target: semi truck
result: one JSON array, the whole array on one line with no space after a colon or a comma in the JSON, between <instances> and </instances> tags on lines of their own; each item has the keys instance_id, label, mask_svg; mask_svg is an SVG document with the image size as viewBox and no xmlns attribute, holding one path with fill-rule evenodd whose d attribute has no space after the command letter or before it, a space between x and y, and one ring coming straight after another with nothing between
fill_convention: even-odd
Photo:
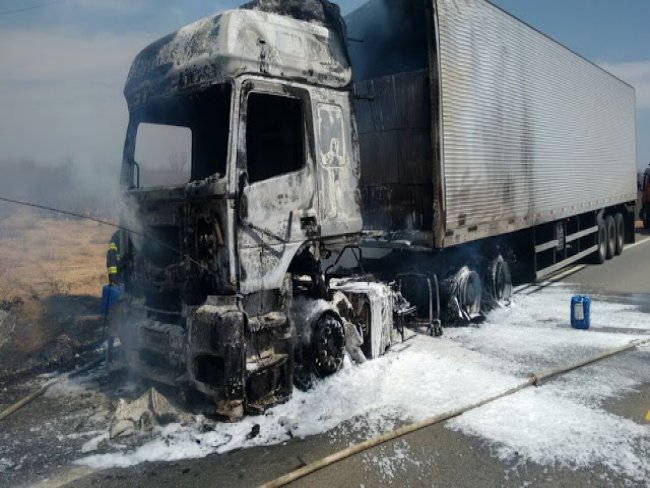
<instances>
[{"instance_id":1,"label":"semi truck","mask_svg":"<svg viewBox=\"0 0 650 488\"><path fill-rule=\"evenodd\" d=\"M635 163L635 95L632 87L485 0L372 0L343 19L337 6L325 0L285 1L262 0L200 20L147 46L133 61L124 92L130 110L121 177L124 207L119 245L124 291L110 313L110 330L121 342L121 361L147 378L199 393L215 401L217 414L229 419L262 411L289 398L295 385L309 385L310 378L330 375L341 369L347 352L356 362L378 357L412 325L440 335L440 326L477 321L488 309L511 299L513 282L540 279L580 259L600 263L622 252L624 243L634 241Z\"/></svg>"}]
</instances>

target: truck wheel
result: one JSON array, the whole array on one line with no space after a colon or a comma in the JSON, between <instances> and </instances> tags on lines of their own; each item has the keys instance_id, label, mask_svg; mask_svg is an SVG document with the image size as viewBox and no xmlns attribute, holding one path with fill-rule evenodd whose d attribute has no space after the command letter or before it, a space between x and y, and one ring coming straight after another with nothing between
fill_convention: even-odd
<instances>
[{"instance_id":1,"label":"truck wheel","mask_svg":"<svg viewBox=\"0 0 650 488\"><path fill-rule=\"evenodd\" d=\"M607 257L607 228L605 224L605 220L601 218L597 219L598 230L597 231L597 249L593 255L591 259L594 264L600 264L604 263Z\"/></svg>"},{"instance_id":2,"label":"truck wheel","mask_svg":"<svg viewBox=\"0 0 650 488\"><path fill-rule=\"evenodd\" d=\"M491 307L497 304L507 303L511 300L513 290L511 273L509 268L509 264L505 261L501 255L499 257L491 261L488 266L484 281L486 290L485 298L488 306Z\"/></svg>"},{"instance_id":3,"label":"truck wheel","mask_svg":"<svg viewBox=\"0 0 650 488\"><path fill-rule=\"evenodd\" d=\"M458 285L457 296L459 305L463 315L470 321L479 317L481 313L482 291L482 285L480 277L478 273L467 268L463 268L458 275Z\"/></svg>"},{"instance_id":4,"label":"truck wheel","mask_svg":"<svg viewBox=\"0 0 650 488\"><path fill-rule=\"evenodd\" d=\"M616 243L615 254L620 255L623 253L625 241L625 223L623 215L621 213L617 213L614 218L615 219L616 235Z\"/></svg>"},{"instance_id":5,"label":"truck wheel","mask_svg":"<svg viewBox=\"0 0 650 488\"><path fill-rule=\"evenodd\" d=\"M610 215L605 219L605 223L607 230L607 243L606 258L610 259L614 257L616 249L616 242L617 238L616 225L614 217Z\"/></svg>"},{"instance_id":6,"label":"truck wheel","mask_svg":"<svg viewBox=\"0 0 650 488\"><path fill-rule=\"evenodd\" d=\"M313 327L309 354L307 358L311 364L311 368L316 375L321 378L329 376L337 372L342 368L345 351L345 332L344 327L340 319L331 314L325 314L319 318Z\"/></svg>"},{"instance_id":7,"label":"truck wheel","mask_svg":"<svg viewBox=\"0 0 650 488\"><path fill-rule=\"evenodd\" d=\"M647 212L647 210L644 214L643 223L644 229L650 229L650 212Z\"/></svg>"}]
</instances>

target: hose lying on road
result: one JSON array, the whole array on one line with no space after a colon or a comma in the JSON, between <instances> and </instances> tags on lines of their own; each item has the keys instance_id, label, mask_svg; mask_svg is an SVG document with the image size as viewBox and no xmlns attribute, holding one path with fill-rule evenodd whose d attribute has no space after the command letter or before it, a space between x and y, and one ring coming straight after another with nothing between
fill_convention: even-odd
<instances>
[{"instance_id":1,"label":"hose lying on road","mask_svg":"<svg viewBox=\"0 0 650 488\"><path fill-rule=\"evenodd\" d=\"M4 419L17 411L47 391L51 386L55 384L76 376L85 372L101 363L105 359L101 357L89 363L81 368L66 374L64 374L47 382L37 390L9 407L0 413L0 421L4 420Z\"/></svg>"},{"instance_id":2,"label":"hose lying on road","mask_svg":"<svg viewBox=\"0 0 650 488\"><path fill-rule=\"evenodd\" d=\"M539 386L541 382L555 376L572 371L628 350L650 343L650 339L633 341L626 345L605 352L567 366L560 367L537 374L531 374L529 379L514 387L502 393L472 404L409 424L392 431L349 447L305 466L262 485L260 488L277 488L285 486L323 468L362 452L400 437L459 416L464 413L480 407L499 399L516 393L532 385Z\"/></svg>"}]
</instances>

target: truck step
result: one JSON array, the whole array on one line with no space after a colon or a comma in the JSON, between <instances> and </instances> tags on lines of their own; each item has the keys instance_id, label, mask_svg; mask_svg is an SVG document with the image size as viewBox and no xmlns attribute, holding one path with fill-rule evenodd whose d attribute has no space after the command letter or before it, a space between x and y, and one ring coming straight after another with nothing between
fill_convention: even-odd
<instances>
[{"instance_id":1,"label":"truck step","mask_svg":"<svg viewBox=\"0 0 650 488\"><path fill-rule=\"evenodd\" d=\"M267 357L258 359L257 361L252 362L248 362L246 366L249 376L259 375L260 374L274 368L278 368L282 366L287 362L288 358L288 354L274 354Z\"/></svg>"},{"instance_id":2,"label":"truck step","mask_svg":"<svg viewBox=\"0 0 650 488\"><path fill-rule=\"evenodd\" d=\"M272 312L267 314L249 318L249 326L252 332L256 333L262 331L282 327L288 325L288 319L286 314L279 312Z\"/></svg>"}]
</instances>

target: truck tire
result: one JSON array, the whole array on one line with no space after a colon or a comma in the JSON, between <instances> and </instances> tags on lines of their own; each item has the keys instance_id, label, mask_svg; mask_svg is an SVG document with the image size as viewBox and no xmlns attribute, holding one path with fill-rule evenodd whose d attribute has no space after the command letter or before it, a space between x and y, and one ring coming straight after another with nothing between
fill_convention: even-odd
<instances>
[{"instance_id":1,"label":"truck tire","mask_svg":"<svg viewBox=\"0 0 650 488\"><path fill-rule=\"evenodd\" d=\"M615 219L616 235L616 245L615 254L620 255L623 253L625 241L625 221L623 216L621 213L617 213L614 218Z\"/></svg>"},{"instance_id":2,"label":"truck tire","mask_svg":"<svg viewBox=\"0 0 650 488\"><path fill-rule=\"evenodd\" d=\"M646 211L644 212L643 223L644 229L648 230L649 228L650 230L650 212Z\"/></svg>"},{"instance_id":3,"label":"truck tire","mask_svg":"<svg viewBox=\"0 0 650 488\"><path fill-rule=\"evenodd\" d=\"M480 276L477 272L466 267L464 267L457 273L456 277L457 283L456 296L460 310L460 312L464 319L470 322L481 316L482 295L483 291L482 282Z\"/></svg>"},{"instance_id":4,"label":"truck tire","mask_svg":"<svg viewBox=\"0 0 650 488\"><path fill-rule=\"evenodd\" d=\"M605 223L607 230L607 245L606 258L609 259L613 258L615 256L617 236L615 218L610 215L605 218Z\"/></svg>"},{"instance_id":5,"label":"truck tire","mask_svg":"<svg viewBox=\"0 0 650 488\"><path fill-rule=\"evenodd\" d=\"M490 262L487 267L484 280L485 287L485 291L483 299L485 308L488 309L503 304L509 303L511 299L513 290L511 273L508 262L505 261L502 256L499 256Z\"/></svg>"},{"instance_id":6,"label":"truck tire","mask_svg":"<svg viewBox=\"0 0 650 488\"><path fill-rule=\"evenodd\" d=\"M605 220L601 218L597 218L597 223L598 229L596 234L597 238L596 242L597 246L597 249L592 256L591 261L595 264L601 264L605 262L607 257L607 242L608 238L607 233L607 228L605 224Z\"/></svg>"},{"instance_id":7,"label":"truck tire","mask_svg":"<svg viewBox=\"0 0 650 488\"><path fill-rule=\"evenodd\" d=\"M342 368L345 351L345 331L342 321L332 314L325 314L319 318L313 326L311 340L309 345L310 351L306 354L311 369L316 376L322 378L329 376L337 372Z\"/></svg>"}]
</instances>

